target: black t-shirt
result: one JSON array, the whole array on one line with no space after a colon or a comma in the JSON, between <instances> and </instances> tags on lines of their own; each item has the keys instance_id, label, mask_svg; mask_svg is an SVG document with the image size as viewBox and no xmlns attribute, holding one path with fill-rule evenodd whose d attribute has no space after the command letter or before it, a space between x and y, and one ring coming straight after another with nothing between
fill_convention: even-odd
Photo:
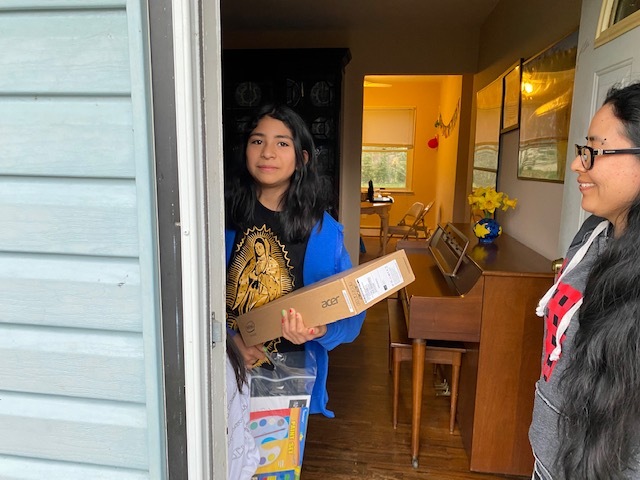
<instances>
[{"instance_id":1,"label":"black t-shirt","mask_svg":"<svg viewBox=\"0 0 640 480\"><path fill-rule=\"evenodd\" d=\"M258 202L255 214L255 226L237 232L227 271L226 303L227 325L237 331L237 317L243 313L267 303L303 286L302 270L308 238L301 242L283 243L283 231L278 212L271 211ZM281 337L264 343L268 353L304 350L304 345L296 345Z\"/></svg>"}]
</instances>

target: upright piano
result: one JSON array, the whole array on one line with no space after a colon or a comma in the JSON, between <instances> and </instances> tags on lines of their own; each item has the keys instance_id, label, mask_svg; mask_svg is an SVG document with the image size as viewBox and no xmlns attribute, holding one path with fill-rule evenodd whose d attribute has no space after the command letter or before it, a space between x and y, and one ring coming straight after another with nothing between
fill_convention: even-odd
<instances>
[{"instance_id":1,"label":"upright piano","mask_svg":"<svg viewBox=\"0 0 640 480\"><path fill-rule=\"evenodd\" d=\"M409 337L413 339L413 381L412 456L416 465L419 451L419 438L425 343L430 340L463 341L467 350L463 357L460 376L457 416L459 428L472 471L527 476L532 474L533 457L528 440L528 431L533 405L534 385L539 376L544 323L535 313L537 303L553 282L552 262L504 233L491 244L478 244L469 224L448 224L438 228L429 243L412 241L399 242L398 247L405 249L417 280L400 291Z\"/></svg>"}]
</instances>

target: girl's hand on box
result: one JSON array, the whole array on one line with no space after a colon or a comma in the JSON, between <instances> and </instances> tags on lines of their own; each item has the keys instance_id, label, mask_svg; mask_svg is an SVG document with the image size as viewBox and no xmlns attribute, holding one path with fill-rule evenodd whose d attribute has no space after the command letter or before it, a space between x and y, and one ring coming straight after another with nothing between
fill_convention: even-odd
<instances>
[{"instance_id":1,"label":"girl's hand on box","mask_svg":"<svg viewBox=\"0 0 640 480\"><path fill-rule=\"evenodd\" d=\"M302 344L306 342L323 336L327 331L327 325L322 325L309 328L304 323L301 314L295 311L295 309L289 309L288 311L282 310L282 336L288 340L295 344Z\"/></svg>"},{"instance_id":2,"label":"girl's hand on box","mask_svg":"<svg viewBox=\"0 0 640 480\"><path fill-rule=\"evenodd\" d=\"M267 359L264 349L263 345L259 344L254 346L247 347L244 342L240 334L238 334L234 336L233 335L232 339L238 347L239 350L244 360L245 366L248 368L250 368L255 364L260 361L266 361Z\"/></svg>"}]
</instances>

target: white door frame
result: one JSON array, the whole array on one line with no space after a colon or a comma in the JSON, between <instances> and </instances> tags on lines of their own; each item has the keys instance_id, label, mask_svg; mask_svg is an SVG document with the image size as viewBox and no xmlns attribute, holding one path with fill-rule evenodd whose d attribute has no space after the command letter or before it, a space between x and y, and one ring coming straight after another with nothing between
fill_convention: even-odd
<instances>
[{"instance_id":1,"label":"white door frame","mask_svg":"<svg viewBox=\"0 0 640 480\"><path fill-rule=\"evenodd\" d=\"M222 133L220 7L219 1L186 0L172 0L173 23L176 126L179 195L181 219L183 306L188 479L225 479L227 471L226 435L225 330L225 284L224 235L223 188Z\"/></svg>"}]
</instances>

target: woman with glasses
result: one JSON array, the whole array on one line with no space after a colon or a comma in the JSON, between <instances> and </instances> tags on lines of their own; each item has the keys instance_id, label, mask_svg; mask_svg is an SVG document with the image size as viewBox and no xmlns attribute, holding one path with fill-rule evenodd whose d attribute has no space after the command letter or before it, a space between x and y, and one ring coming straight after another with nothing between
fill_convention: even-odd
<instances>
[{"instance_id":1,"label":"woman with glasses","mask_svg":"<svg viewBox=\"0 0 640 480\"><path fill-rule=\"evenodd\" d=\"M582 194L582 208L592 214L584 223L571 244L555 284L541 299L537 312L545 321L541 376L536 385L534 410L529 435L535 458L534 479L552 480L567 479L640 479L640 82L624 87L614 87L608 93L603 105L592 118L585 145L576 145L576 157L570 167L577 175L577 187Z\"/></svg>"}]
</instances>

